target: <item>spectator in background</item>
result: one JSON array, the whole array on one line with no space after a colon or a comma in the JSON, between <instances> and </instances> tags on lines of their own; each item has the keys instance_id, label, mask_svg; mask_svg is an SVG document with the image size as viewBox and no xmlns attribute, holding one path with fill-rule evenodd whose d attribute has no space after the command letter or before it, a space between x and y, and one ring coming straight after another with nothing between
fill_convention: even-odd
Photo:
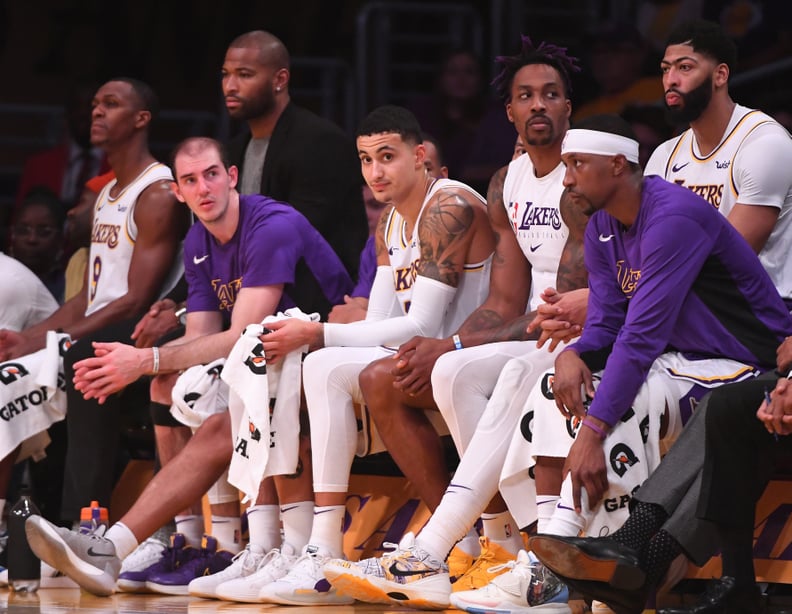
<instances>
[{"instance_id":1,"label":"spectator in background","mask_svg":"<svg viewBox=\"0 0 792 614\"><path fill-rule=\"evenodd\" d=\"M639 142L639 164L644 168L655 149L672 136L672 131L666 120L666 114L662 107L645 105L628 105L621 113L621 117L629 123Z\"/></svg>"},{"instance_id":2,"label":"spectator in background","mask_svg":"<svg viewBox=\"0 0 792 614\"><path fill-rule=\"evenodd\" d=\"M80 196L82 188L87 180L110 169L101 149L91 144L90 138L91 116L91 100L97 88L95 84L76 86L69 94L65 107L65 133L60 144L53 148L41 152L30 157L25 164L19 183L16 202L18 208L30 190L38 186L45 186L59 197L65 211L75 204Z\"/></svg>"},{"instance_id":3,"label":"spectator in background","mask_svg":"<svg viewBox=\"0 0 792 614\"><path fill-rule=\"evenodd\" d=\"M37 275L59 303L64 301L64 269L62 260L63 242L63 229L65 218L63 204L54 193L46 187L33 189L23 200L18 209L11 229L9 247L10 254Z\"/></svg>"},{"instance_id":4,"label":"spectator in background","mask_svg":"<svg viewBox=\"0 0 792 614\"><path fill-rule=\"evenodd\" d=\"M415 101L411 106L423 129L434 136L444 153L450 176L466 183L481 193L485 192L490 178L511 156L514 134L514 129L504 116L501 105L487 96L484 71L478 58L472 51L463 49L449 51L440 64L433 94Z\"/></svg>"},{"instance_id":5,"label":"spectator in background","mask_svg":"<svg viewBox=\"0 0 792 614\"><path fill-rule=\"evenodd\" d=\"M641 35L633 25L625 23L609 24L591 34L590 57L591 72L599 88L598 97L578 107L572 120L577 121L593 115L609 113L620 114L628 104L650 104L661 100L663 91L655 76L644 76L644 68L647 57L647 46Z\"/></svg>"}]
</instances>

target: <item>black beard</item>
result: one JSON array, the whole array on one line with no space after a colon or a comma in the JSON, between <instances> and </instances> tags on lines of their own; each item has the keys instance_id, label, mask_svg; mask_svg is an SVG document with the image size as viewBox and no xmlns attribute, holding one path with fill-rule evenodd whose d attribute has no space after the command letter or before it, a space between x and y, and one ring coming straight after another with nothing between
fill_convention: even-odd
<instances>
[{"instance_id":1,"label":"black beard","mask_svg":"<svg viewBox=\"0 0 792 614\"><path fill-rule=\"evenodd\" d=\"M679 107L672 108L665 104L666 112L670 122L676 125L681 124L687 124L699 118L710 103L712 96L712 79L710 75L699 86L686 93L676 92L682 97L682 103Z\"/></svg>"}]
</instances>

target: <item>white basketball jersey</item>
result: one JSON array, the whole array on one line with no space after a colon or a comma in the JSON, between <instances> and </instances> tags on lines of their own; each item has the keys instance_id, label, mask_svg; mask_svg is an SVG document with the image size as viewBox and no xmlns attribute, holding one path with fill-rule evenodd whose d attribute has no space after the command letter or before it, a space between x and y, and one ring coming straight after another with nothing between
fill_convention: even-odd
<instances>
[{"instance_id":1,"label":"white basketball jersey","mask_svg":"<svg viewBox=\"0 0 792 614\"><path fill-rule=\"evenodd\" d=\"M561 163L550 173L540 178L536 177L533 163L526 153L510 163L504 182L503 201L508 217L524 255L531 265L531 286L528 311L535 310L541 302L539 295L548 287L556 288L558 265L570 231L561 217L560 200L564 190L563 181L566 167ZM521 279L514 283L524 283Z\"/></svg>"},{"instance_id":2,"label":"white basketball jersey","mask_svg":"<svg viewBox=\"0 0 792 614\"><path fill-rule=\"evenodd\" d=\"M777 207L780 211L774 228L758 257L782 296L787 299L792 298L792 270L787 263L792 243L792 177L784 178L783 171L775 179L767 180L768 172L778 173L777 169L788 169L792 164L792 140L782 126L769 116L759 111L736 105L720 144L706 156L701 155L699 146L691 129L659 146L648 162L645 174L657 174L669 181L687 187L701 196L727 217L736 203Z\"/></svg>"},{"instance_id":3,"label":"white basketball jersey","mask_svg":"<svg viewBox=\"0 0 792 614\"><path fill-rule=\"evenodd\" d=\"M128 274L137 235L137 229L134 219L134 211L137 200L142 191L159 180L173 180L170 168L156 161L150 165L115 198L110 196L110 190L118 183L115 179L106 185L100 193L95 202L89 261L86 316L87 316L126 294L128 290Z\"/></svg>"},{"instance_id":4,"label":"white basketball jersey","mask_svg":"<svg viewBox=\"0 0 792 614\"><path fill-rule=\"evenodd\" d=\"M440 189L448 188L463 189L471 193L482 204L486 203L485 199L473 189L463 183L448 179L438 179L432 184L425 198L410 237L406 235L407 222L393 207L389 213L384 232L384 237L394 278L394 286L404 315L408 312L412 296L412 290L420 262L420 244L418 232L421 217L427 204ZM482 303L488 294L491 256L484 261L477 263L466 263L455 294L444 319L441 336L447 336L455 332L470 313Z\"/></svg>"}]
</instances>

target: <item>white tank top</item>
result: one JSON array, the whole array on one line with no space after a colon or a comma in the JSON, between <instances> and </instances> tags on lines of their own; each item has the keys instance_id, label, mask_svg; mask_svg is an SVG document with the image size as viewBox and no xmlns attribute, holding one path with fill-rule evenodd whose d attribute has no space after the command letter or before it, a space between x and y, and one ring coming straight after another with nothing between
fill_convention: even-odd
<instances>
[{"instance_id":1,"label":"white tank top","mask_svg":"<svg viewBox=\"0 0 792 614\"><path fill-rule=\"evenodd\" d=\"M390 265L393 272L395 291L404 314L408 313L412 294L412 289L420 262L420 244L418 232L421 217L426 205L438 190L446 188L463 189L469 192L482 204L487 203L483 197L464 183L448 179L438 179L432 185L426 195L410 237L406 235L407 222L393 207L388 215L384 232ZM483 302L488 294L492 255L485 260L477 263L466 263L455 294L444 319L441 336L447 336L456 331L469 314Z\"/></svg>"},{"instance_id":2,"label":"white tank top","mask_svg":"<svg viewBox=\"0 0 792 614\"><path fill-rule=\"evenodd\" d=\"M792 248L792 179L786 180L782 186L770 185L760 177L769 169L789 169L792 165L792 141L782 126L763 112L736 105L721 142L710 154L702 156L693 132L690 128L679 136L660 145L648 162L645 175L657 174L669 181L687 187L701 196L727 217L736 203L766 205L780 208L779 215L772 232L759 255L760 260L784 299L792 299L792 267L788 266L789 253Z\"/></svg>"},{"instance_id":3,"label":"white tank top","mask_svg":"<svg viewBox=\"0 0 792 614\"><path fill-rule=\"evenodd\" d=\"M115 179L106 185L97 198L95 205L89 259L86 315L89 315L126 294L128 290L128 274L137 235L137 229L134 219L134 209L140 193L153 183L162 180L173 180L170 168L156 161L150 165L115 198L110 197L110 190L118 183Z\"/></svg>"},{"instance_id":4,"label":"white tank top","mask_svg":"<svg viewBox=\"0 0 792 614\"><path fill-rule=\"evenodd\" d=\"M561 163L550 173L540 178L536 177L533 164L529 155L525 154L510 163L504 182L503 201L509 219L521 249L531 265L531 286L528 311L535 310L541 302L540 293L549 287L556 288L558 267L569 233L560 213L560 199L564 190L563 181L566 167Z\"/></svg>"}]
</instances>

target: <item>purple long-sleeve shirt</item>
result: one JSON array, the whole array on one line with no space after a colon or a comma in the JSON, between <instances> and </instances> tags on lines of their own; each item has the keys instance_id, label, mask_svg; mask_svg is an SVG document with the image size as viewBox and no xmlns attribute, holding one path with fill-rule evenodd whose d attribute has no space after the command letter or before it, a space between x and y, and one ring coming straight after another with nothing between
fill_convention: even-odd
<instances>
[{"instance_id":1,"label":"purple long-sleeve shirt","mask_svg":"<svg viewBox=\"0 0 792 614\"><path fill-rule=\"evenodd\" d=\"M589 275L590 294L586 321L581 338L568 349L576 351L592 370L604 369L599 387L588 412L612 426L629 409L654 360L664 351L678 351L694 358L729 358L764 369L774 368L777 347L792 331L792 318L756 255L742 237L718 211L691 191L653 176L644 179L640 209L634 224L628 229L603 210L593 214L585 232L585 260Z\"/></svg>"}]
</instances>

